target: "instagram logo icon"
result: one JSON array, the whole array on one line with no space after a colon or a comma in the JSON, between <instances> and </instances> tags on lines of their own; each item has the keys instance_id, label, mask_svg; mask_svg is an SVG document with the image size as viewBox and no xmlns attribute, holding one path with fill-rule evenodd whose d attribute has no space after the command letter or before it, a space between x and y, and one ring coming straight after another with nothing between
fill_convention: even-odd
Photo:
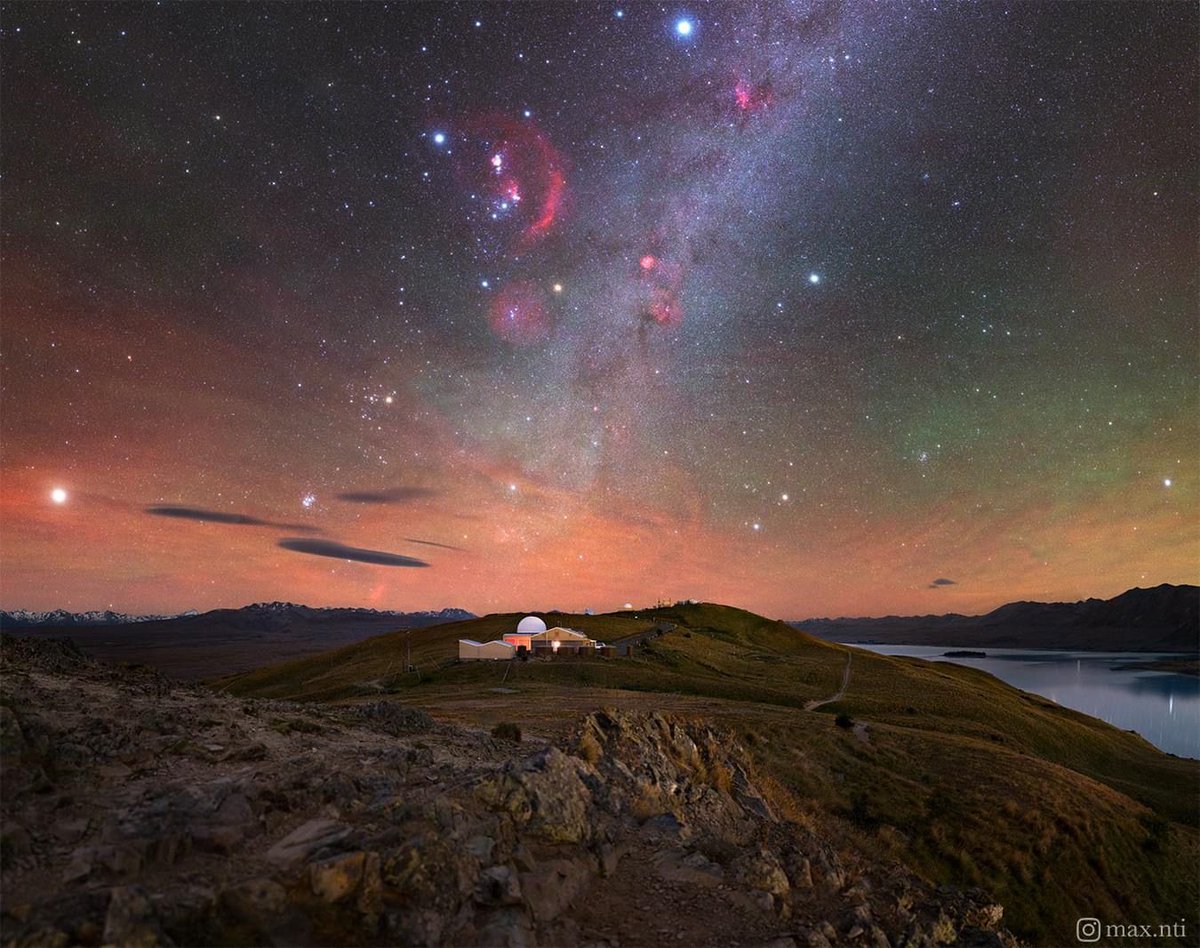
<instances>
[{"instance_id":1,"label":"instagram logo icon","mask_svg":"<svg viewBox=\"0 0 1200 948\"><path fill-rule=\"evenodd\" d=\"M1080 918L1077 920L1076 933L1077 941L1085 943L1093 943L1099 941L1101 934L1101 924L1098 918Z\"/></svg>"}]
</instances>

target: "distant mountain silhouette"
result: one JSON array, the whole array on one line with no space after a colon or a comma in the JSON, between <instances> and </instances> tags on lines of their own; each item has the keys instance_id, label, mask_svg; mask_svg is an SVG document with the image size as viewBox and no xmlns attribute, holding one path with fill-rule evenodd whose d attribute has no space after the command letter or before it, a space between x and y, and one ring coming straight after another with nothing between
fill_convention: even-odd
<instances>
[{"instance_id":1,"label":"distant mountain silhouette","mask_svg":"<svg viewBox=\"0 0 1200 948\"><path fill-rule=\"evenodd\" d=\"M196 611L192 610L178 615L132 615L105 610L96 610L76 613L61 609L47 611L19 610L0 611L0 627L6 630L15 628L47 625L66 626L86 626L124 624L177 618L181 615L197 615Z\"/></svg>"},{"instance_id":2,"label":"distant mountain silhouette","mask_svg":"<svg viewBox=\"0 0 1200 948\"><path fill-rule=\"evenodd\" d=\"M404 612L352 607L315 607L287 602L274 601L251 604L243 607L212 610L203 613L193 610L171 615L133 615L106 610L75 613L60 609L48 611L16 610L0 611L0 626L6 630L20 627L117 625L137 623L171 621L196 618L206 622L241 617L256 623L265 622L276 624L284 622L363 618L370 619L381 617L419 621L427 619L439 622L458 621L475 617L473 613L458 608L447 608L436 611Z\"/></svg>"},{"instance_id":3,"label":"distant mountain silhouette","mask_svg":"<svg viewBox=\"0 0 1200 948\"><path fill-rule=\"evenodd\" d=\"M475 618L473 613L452 607L436 611L398 612L359 608L321 608L282 602L270 602L170 617L131 617L109 612L69 613L59 610L42 614L25 611L0 612L0 629L16 634L44 637L69 637L91 657L150 665L177 677L196 678L224 675L349 644L390 631L412 629Z\"/></svg>"},{"instance_id":4,"label":"distant mountain silhouette","mask_svg":"<svg viewBox=\"0 0 1200 948\"><path fill-rule=\"evenodd\" d=\"M794 627L829 640L870 644L937 645L1022 648L1052 648L1109 651L1144 651L1193 653L1200 649L1200 586L1163 584L1153 588L1133 588L1109 600L1091 599L1070 603L1011 602L979 617L955 614L908 617L813 619L791 622Z\"/></svg>"}]
</instances>

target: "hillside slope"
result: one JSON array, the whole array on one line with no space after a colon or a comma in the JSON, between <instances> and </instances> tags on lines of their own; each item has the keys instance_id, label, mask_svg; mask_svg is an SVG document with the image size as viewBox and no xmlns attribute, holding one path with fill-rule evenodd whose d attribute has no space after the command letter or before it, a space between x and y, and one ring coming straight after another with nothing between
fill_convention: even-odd
<instances>
[{"instance_id":1,"label":"hillside slope","mask_svg":"<svg viewBox=\"0 0 1200 948\"><path fill-rule=\"evenodd\" d=\"M763 783L736 739L702 721L653 713L596 712L576 721L563 740L500 741L476 729L434 723L426 714L382 702L342 708L235 699L164 679L149 671L99 666L61 643L5 639L5 704L0 706L4 900L0 937L6 945L655 945L724 946L747 943L932 945L947 942L1016 948L999 907L979 894L948 890L862 856L817 822L789 820L790 796Z\"/></svg>"},{"instance_id":2,"label":"hillside slope","mask_svg":"<svg viewBox=\"0 0 1200 948\"><path fill-rule=\"evenodd\" d=\"M1164 755L1139 737L1015 689L973 669L876 655L815 639L786 625L731 608L704 604L611 615L546 617L608 641L666 622L672 630L647 640L630 658L458 664L454 649L458 637L487 638L513 626L518 616L498 616L374 639L337 651L223 680L217 686L234 694L333 703L389 698L464 724L489 725L508 719L545 738L562 737L572 717L607 706L700 715L740 735L767 779L797 795L810 815L842 819L856 843L885 861L898 860L934 882L985 886L1005 903L1014 930L1039 942L1062 941L1080 915L1186 916L1199 901L1193 870L1200 848L1196 825L1200 763ZM851 661L845 695L811 713L805 706L837 694ZM405 672L405 639L410 638L416 672ZM841 713L853 717L856 728L840 728L833 719Z\"/></svg>"}]
</instances>

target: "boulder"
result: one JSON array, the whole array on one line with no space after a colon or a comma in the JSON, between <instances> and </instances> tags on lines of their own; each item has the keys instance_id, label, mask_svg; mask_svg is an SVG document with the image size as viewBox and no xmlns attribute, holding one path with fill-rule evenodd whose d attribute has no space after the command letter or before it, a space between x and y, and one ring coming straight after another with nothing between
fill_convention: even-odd
<instances>
[{"instance_id":1,"label":"boulder","mask_svg":"<svg viewBox=\"0 0 1200 948\"><path fill-rule=\"evenodd\" d=\"M366 854L360 851L333 856L312 864L309 868L310 885L314 895L326 902L333 903L342 901L352 894L362 881Z\"/></svg>"},{"instance_id":2,"label":"boulder","mask_svg":"<svg viewBox=\"0 0 1200 948\"><path fill-rule=\"evenodd\" d=\"M279 869L290 869L299 866L320 849L341 845L350 837L352 830L350 826L335 820L325 819L313 819L305 823L276 843L267 851L266 858Z\"/></svg>"},{"instance_id":3,"label":"boulder","mask_svg":"<svg viewBox=\"0 0 1200 948\"><path fill-rule=\"evenodd\" d=\"M104 925L103 936L105 944L122 946L122 948L152 948L165 943L148 894L139 886L128 886L112 888Z\"/></svg>"},{"instance_id":4,"label":"boulder","mask_svg":"<svg viewBox=\"0 0 1200 948\"><path fill-rule=\"evenodd\" d=\"M368 919L369 927L377 927L379 915L382 909L383 888L381 867L382 861L379 852L366 852L363 864L362 879L358 889L356 907L360 913Z\"/></svg>"},{"instance_id":5,"label":"boulder","mask_svg":"<svg viewBox=\"0 0 1200 948\"><path fill-rule=\"evenodd\" d=\"M395 735L427 731L433 728L434 722L431 716L423 710L388 701L378 701L351 706L348 712L349 716L359 722L390 734Z\"/></svg>"},{"instance_id":6,"label":"boulder","mask_svg":"<svg viewBox=\"0 0 1200 948\"><path fill-rule=\"evenodd\" d=\"M498 909L490 913L478 932L476 943L481 948L533 948L537 943L530 920L523 910L512 907Z\"/></svg>"},{"instance_id":7,"label":"boulder","mask_svg":"<svg viewBox=\"0 0 1200 948\"><path fill-rule=\"evenodd\" d=\"M499 777L486 780L477 787L477 796L491 808L509 814L519 824L527 824L530 832L548 841L563 843L582 842L590 838L594 825L592 795L581 778L579 769L588 765L552 746L544 749L525 761L511 763Z\"/></svg>"},{"instance_id":8,"label":"boulder","mask_svg":"<svg viewBox=\"0 0 1200 948\"><path fill-rule=\"evenodd\" d=\"M593 866L584 861L561 858L542 862L534 871L520 873L520 888L524 901L534 918L540 922L548 922L564 911L584 888L592 875Z\"/></svg>"},{"instance_id":9,"label":"boulder","mask_svg":"<svg viewBox=\"0 0 1200 948\"><path fill-rule=\"evenodd\" d=\"M266 924L283 909L287 899L285 888L269 878L252 878L225 889L218 896L218 907L237 920L259 927Z\"/></svg>"},{"instance_id":10,"label":"boulder","mask_svg":"<svg viewBox=\"0 0 1200 948\"><path fill-rule=\"evenodd\" d=\"M494 906L521 904L522 892L517 873L507 866L492 866L482 871L474 888L474 900L480 904Z\"/></svg>"}]
</instances>

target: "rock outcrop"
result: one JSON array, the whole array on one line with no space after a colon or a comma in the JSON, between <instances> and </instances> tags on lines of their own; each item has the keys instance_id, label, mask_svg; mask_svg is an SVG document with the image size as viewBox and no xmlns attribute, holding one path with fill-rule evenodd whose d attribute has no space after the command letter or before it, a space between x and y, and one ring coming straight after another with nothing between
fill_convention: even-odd
<instances>
[{"instance_id":1,"label":"rock outcrop","mask_svg":"<svg viewBox=\"0 0 1200 948\"><path fill-rule=\"evenodd\" d=\"M388 703L341 708L239 700L146 671L97 665L62 643L5 639L0 731L2 790L3 943L12 946L223 944L601 945L640 944L819 946L1014 945L1001 923L1002 910L980 894L935 889L897 867L878 867L841 852L817 831L782 818L742 748L704 723L654 714L593 712L565 744L495 741L484 732L437 724L416 709Z\"/></svg>"}]
</instances>

